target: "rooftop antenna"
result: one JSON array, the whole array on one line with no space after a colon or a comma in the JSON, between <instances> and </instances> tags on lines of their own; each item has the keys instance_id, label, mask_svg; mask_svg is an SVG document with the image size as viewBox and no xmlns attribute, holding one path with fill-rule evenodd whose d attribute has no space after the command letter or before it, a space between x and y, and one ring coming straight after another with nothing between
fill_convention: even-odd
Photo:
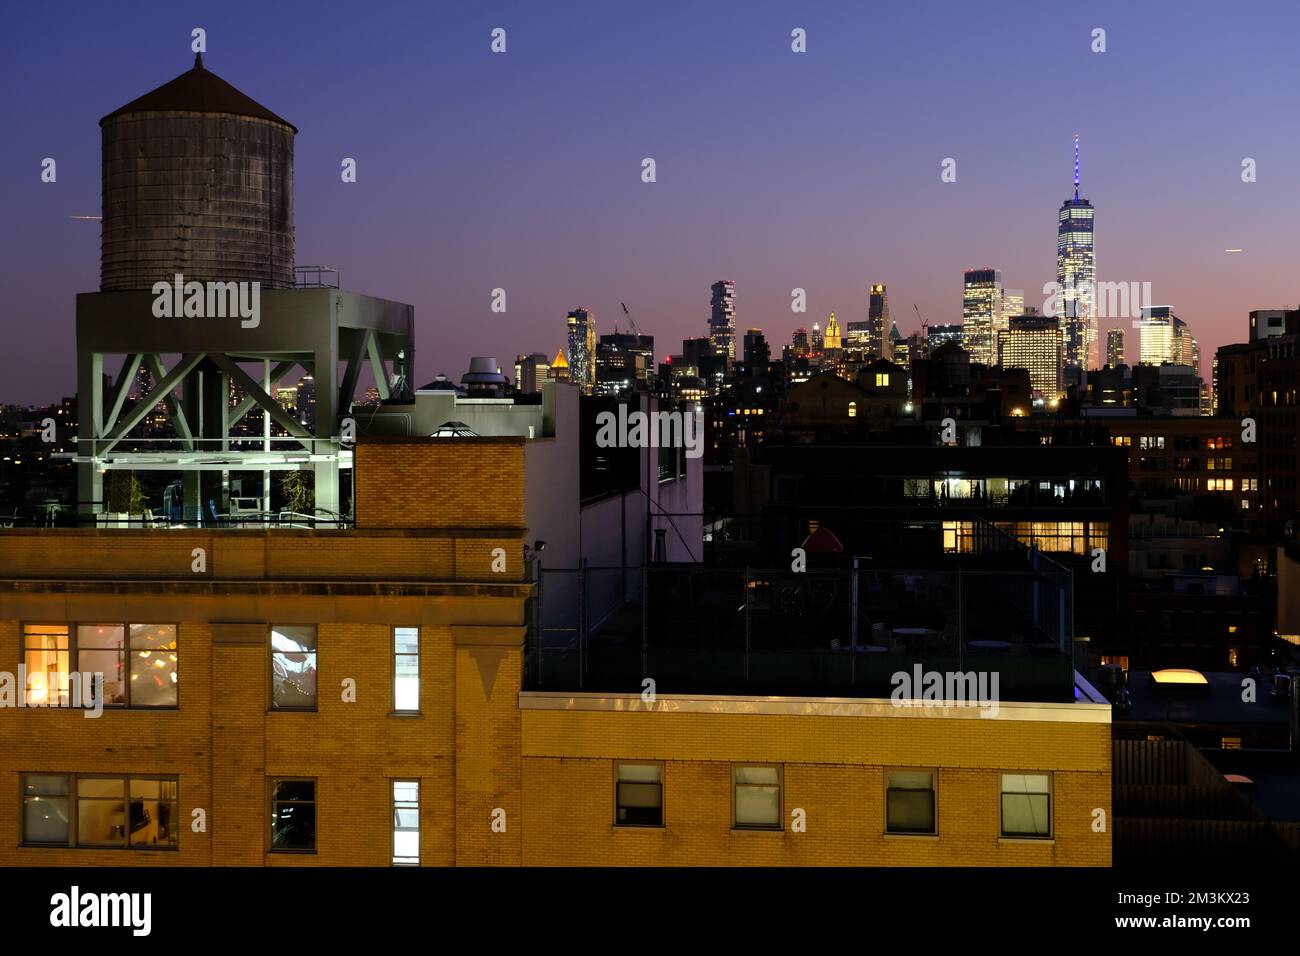
<instances>
[{"instance_id":1,"label":"rooftop antenna","mask_svg":"<svg viewBox=\"0 0 1300 956\"><path fill-rule=\"evenodd\" d=\"M1076 132L1074 139L1074 197L1077 203L1079 199L1080 173L1079 146L1079 136Z\"/></svg>"}]
</instances>

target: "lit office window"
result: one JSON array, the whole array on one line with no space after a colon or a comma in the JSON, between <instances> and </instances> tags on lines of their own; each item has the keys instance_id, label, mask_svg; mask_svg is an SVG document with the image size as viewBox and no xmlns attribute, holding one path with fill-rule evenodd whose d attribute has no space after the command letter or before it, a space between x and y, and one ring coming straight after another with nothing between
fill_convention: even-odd
<instances>
[{"instance_id":1,"label":"lit office window","mask_svg":"<svg viewBox=\"0 0 1300 956\"><path fill-rule=\"evenodd\" d=\"M77 781L77 843L81 846L124 846L126 831L126 784L124 778L81 777Z\"/></svg>"},{"instance_id":2,"label":"lit office window","mask_svg":"<svg viewBox=\"0 0 1300 956\"><path fill-rule=\"evenodd\" d=\"M886 810L886 832L896 834L932 834L936 833L935 808L935 773L931 771L889 771L887 775Z\"/></svg>"},{"instance_id":3,"label":"lit office window","mask_svg":"<svg viewBox=\"0 0 1300 956\"><path fill-rule=\"evenodd\" d=\"M103 698L105 706L123 705L127 704L125 645L125 628L121 625L77 625L77 658L75 671L93 674L103 673Z\"/></svg>"},{"instance_id":4,"label":"lit office window","mask_svg":"<svg viewBox=\"0 0 1300 956\"><path fill-rule=\"evenodd\" d=\"M178 656L176 625L116 624L26 625L24 629L24 661L27 672L26 703L32 706L91 706L95 675L102 675L103 704L110 707L163 708L178 706Z\"/></svg>"},{"instance_id":5,"label":"lit office window","mask_svg":"<svg viewBox=\"0 0 1300 956\"><path fill-rule=\"evenodd\" d=\"M316 626L273 626L271 630L272 709L295 710L316 710L317 692L317 641Z\"/></svg>"},{"instance_id":6,"label":"lit office window","mask_svg":"<svg viewBox=\"0 0 1300 956\"><path fill-rule=\"evenodd\" d=\"M738 766L733 768L734 800L734 827L741 829L782 829L782 812L781 768L773 766Z\"/></svg>"},{"instance_id":7,"label":"lit office window","mask_svg":"<svg viewBox=\"0 0 1300 956\"><path fill-rule=\"evenodd\" d=\"M129 629L129 680L127 690L128 706L135 708L158 707L176 707L178 703L178 645L175 625L130 624ZM106 702L110 701L107 690L108 677L106 672L105 681ZM82 665L82 670L93 670Z\"/></svg>"},{"instance_id":8,"label":"lit office window","mask_svg":"<svg viewBox=\"0 0 1300 956\"><path fill-rule=\"evenodd\" d=\"M70 781L68 775L26 774L23 778L23 843L68 846L71 840L70 794Z\"/></svg>"},{"instance_id":9,"label":"lit office window","mask_svg":"<svg viewBox=\"0 0 1300 956\"><path fill-rule=\"evenodd\" d=\"M616 767L616 825L658 827L663 825L662 765L657 764L618 763Z\"/></svg>"},{"instance_id":10,"label":"lit office window","mask_svg":"<svg viewBox=\"0 0 1300 956\"><path fill-rule=\"evenodd\" d=\"M271 820L270 849L274 852L314 852L316 848L316 781L308 779L272 779L270 786L270 808Z\"/></svg>"},{"instance_id":11,"label":"lit office window","mask_svg":"<svg viewBox=\"0 0 1300 956\"><path fill-rule=\"evenodd\" d=\"M24 660L26 675L25 703L30 706L69 706L69 676L71 668L69 629L66 625L26 625L24 629Z\"/></svg>"},{"instance_id":12,"label":"lit office window","mask_svg":"<svg viewBox=\"0 0 1300 956\"><path fill-rule=\"evenodd\" d=\"M394 710L405 712L417 712L420 708L419 663L420 628L398 627L393 629L394 637Z\"/></svg>"},{"instance_id":13,"label":"lit office window","mask_svg":"<svg viewBox=\"0 0 1300 956\"><path fill-rule=\"evenodd\" d=\"M405 865L418 866L420 862L419 815L419 782L413 780L393 781L393 865Z\"/></svg>"},{"instance_id":14,"label":"lit office window","mask_svg":"<svg viewBox=\"0 0 1300 956\"><path fill-rule=\"evenodd\" d=\"M33 845L74 846L119 849L176 849L178 845L178 779L174 777L145 777L56 774L25 774L23 778L23 843Z\"/></svg>"},{"instance_id":15,"label":"lit office window","mask_svg":"<svg viewBox=\"0 0 1300 956\"><path fill-rule=\"evenodd\" d=\"M131 848L173 848L177 846L179 825L178 798L178 783L176 779L162 779L130 778L129 784L131 829L129 837Z\"/></svg>"},{"instance_id":16,"label":"lit office window","mask_svg":"<svg viewBox=\"0 0 1300 956\"><path fill-rule=\"evenodd\" d=\"M1046 838L1051 836L1051 807L1050 776L1046 774L1003 774L1001 788L1001 833L1006 837Z\"/></svg>"}]
</instances>

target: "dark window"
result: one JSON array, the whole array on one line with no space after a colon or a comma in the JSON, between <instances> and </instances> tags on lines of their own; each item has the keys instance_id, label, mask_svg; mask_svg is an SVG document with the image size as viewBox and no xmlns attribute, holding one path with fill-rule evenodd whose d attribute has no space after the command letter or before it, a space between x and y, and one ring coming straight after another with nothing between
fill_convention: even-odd
<instances>
[{"instance_id":1,"label":"dark window","mask_svg":"<svg viewBox=\"0 0 1300 956\"><path fill-rule=\"evenodd\" d=\"M270 788L271 833L270 848L273 852L314 852L316 847L316 784L315 780L289 779L272 779Z\"/></svg>"},{"instance_id":2,"label":"dark window","mask_svg":"<svg viewBox=\"0 0 1300 956\"><path fill-rule=\"evenodd\" d=\"M886 832L897 834L932 834L936 833L934 771L892 771L887 773L886 814Z\"/></svg>"},{"instance_id":3,"label":"dark window","mask_svg":"<svg viewBox=\"0 0 1300 956\"><path fill-rule=\"evenodd\" d=\"M1003 774L1001 788L1001 833L1007 837L1047 838L1051 836L1051 801L1050 776L1046 774Z\"/></svg>"},{"instance_id":4,"label":"dark window","mask_svg":"<svg viewBox=\"0 0 1300 956\"><path fill-rule=\"evenodd\" d=\"M616 825L658 827L663 825L662 766L657 764L619 763L616 767Z\"/></svg>"}]
</instances>

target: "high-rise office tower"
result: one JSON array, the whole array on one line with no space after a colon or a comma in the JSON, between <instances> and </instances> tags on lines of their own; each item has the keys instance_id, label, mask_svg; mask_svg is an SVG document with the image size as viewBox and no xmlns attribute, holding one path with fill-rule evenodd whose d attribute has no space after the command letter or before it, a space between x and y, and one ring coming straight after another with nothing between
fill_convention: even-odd
<instances>
[{"instance_id":1,"label":"high-rise office tower","mask_svg":"<svg viewBox=\"0 0 1300 956\"><path fill-rule=\"evenodd\" d=\"M810 336L810 344L813 355L819 355L824 349L824 334L818 322L814 322Z\"/></svg>"},{"instance_id":2,"label":"high-rise office tower","mask_svg":"<svg viewBox=\"0 0 1300 956\"><path fill-rule=\"evenodd\" d=\"M846 324L843 339L843 348L859 351L869 351L870 331L870 323L866 321L853 321Z\"/></svg>"},{"instance_id":3,"label":"high-rise office tower","mask_svg":"<svg viewBox=\"0 0 1300 956\"><path fill-rule=\"evenodd\" d=\"M885 358L886 339L890 325L889 311L886 286L882 284L873 284L870 289L867 350L872 355Z\"/></svg>"},{"instance_id":4,"label":"high-rise office tower","mask_svg":"<svg viewBox=\"0 0 1300 956\"><path fill-rule=\"evenodd\" d=\"M979 269L965 271L963 307L963 346L970 354L970 362L993 366L997 359L997 327L1003 320L1003 295L1001 273L996 269Z\"/></svg>"},{"instance_id":5,"label":"high-rise office tower","mask_svg":"<svg viewBox=\"0 0 1300 956\"><path fill-rule=\"evenodd\" d=\"M1107 353L1106 364L1114 369L1125 364L1124 333L1122 329L1110 329L1107 334Z\"/></svg>"},{"instance_id":6,"label":"high-rise office tower","mask_svg":"<svg viewBox=\"0 0 1300 956\"><path fill-rule=\"evenodd\" d=\"M729 365L735 357L736 312L735 303L735 283L731 280L719 280L712 285L711 312L709 323L709 338L716 354L726 356Z\"/></svg>"},{"instance_id":7,"label":"high-rise office tower","mask_svg":"<svg viewBox=\"0 0 1300 956\"><path fill-rule=\"evenodd\" d=\"M1061 393L1062 355L1062 341L1058 319L1033 313L1026 313L1009 320L1007 329L999 338L1000 351L999 362L1003 368L1023 368L1029 372L1031 387L1036 397L1048 403L1055 401Z\"/></svg>"},{"instance_id":8,"label":"high-rise office tower","mask_svg":"<svg viewBox=\"0 0 1300 956\"><path fill-rule=\"evenodd\" d=\"M744 361L746 365L764 370L770 361L770 348L762 329L752 328L745 333L743 344L743 351Z\"/></svg>"},{"instance_id":9,"label":"high-rise office tower","mask_svg":"<svg viewBox=\"0 0 1300 956\"><path fill-rule=\"evenodd\" d=\"M1074 195L1060 206L1058 218L1057 279L1060 289L1060 314L1064 344L1064 363L1084 370L1096 366L1092 353L1096 337L1094 211L1090 202L1079 197L1080 176L1078 136L1075 140Z\"/></svg>"},{"instance_id":10,"label":"high-rise office tower","mask_svg":"<svg viewBox=\"0 0 1300 956\"><path fill-rule=\"evenodd\" d=\"M1146 365L1160 365L1166 363L1177 365L1194 366L1199 370L1199 347L1186 324L1174 314L1171 306L1152 306L1143 309L1140 324L1140 363Z\"/></svg>"},{"instance_id":11,"label":"high-rise office tower","mask_svg":"<svg viewBox=\"0 0 1300 956\"><path fill-rule=\"evenodd\" d=\"M546 353L518 354L515 364L515 387L520 393L529 394L541 392L541 385L549 379L550 363Z\"/></svg>"},{"instance_id":12,"label":"high-rise office tower","mask_svg":"<svg viewBox=\"0 0 1300 956\"><path fill-rule=\"evenodd\" d=\"M567 339L570 382L580 386L584 393L592 394L596 379L596 317L586 309L580 307L569 312L567 317L568 333Z\"/></svg>"},{"instance_id":13,"label":"high-rise office tower","mask_svg":"<svg viewBox=\"0 0 1300 956\"><path fill-rule=\"evenodd\" d=\"M1021 317L1025 312L1023 290L1013 290L1003 289L1003 308L1000 320L996 325L995 331L998 336L1009 329L1011 319Z\"/></svg>"}]
</instances>

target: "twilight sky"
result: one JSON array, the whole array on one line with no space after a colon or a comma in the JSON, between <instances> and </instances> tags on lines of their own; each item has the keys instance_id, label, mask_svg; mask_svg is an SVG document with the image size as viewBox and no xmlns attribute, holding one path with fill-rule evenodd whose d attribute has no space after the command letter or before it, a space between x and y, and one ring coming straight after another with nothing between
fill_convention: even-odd
<instances>
[{"instance_id":1,"label":"twilight sky","mask_svg":"<svg viewBox=\"0 0 1300 956\"><path fill-rule=\"evenodd\" d=\"M340 269L343 287L416 305L416 384L442 371L459 380L471 355L494 355L505 367L521 351L555 352L563 343L565 312L578 304L595 310L599 332L610 332L624 300L663 356L706 329L711 281L736 280L739 329L758 325L779 348L795 326L865 318L869 283L887 282L893 315L904 335L918 327L914 302L930 323L959 321L964 268L990 266L1040 307L1042 284L1055 279L1056 209L1071 191L1073 133L1083 138L1083 193L1097 208L1098 280L1152 282L1155 303L1171 303L1201 341L1203 355L1244 337L1248 310L1300 304L1300 174L1300 3L1061 2L630 3L107 3L11 4L0 40L0 286L4 304L0 402L48 402L75 389L74 293L98 289L99 225L69 217L100 214L99 117L191 68L190 29L207 29L207 67L296 126L296 260ZM358 183L340 182L342 157L358 159ZM791 288L807 289L808 314L790 312ZM507 29L507 53L490 53L490 30ZM57 159L58 183L40 182L40 161ZM807 30L808 53L790 52L792 28ZM492 288L506 288L508 312L490 311ZM939 181L943 158L957 159L957 182ZM656 159L658 182L641 182L642 158ZM1242 158L1256 159L1258 182L1241 182ZM1092 28L1106 29L1106 53L1090 52Z\"/></svg>"}]
</instances>

